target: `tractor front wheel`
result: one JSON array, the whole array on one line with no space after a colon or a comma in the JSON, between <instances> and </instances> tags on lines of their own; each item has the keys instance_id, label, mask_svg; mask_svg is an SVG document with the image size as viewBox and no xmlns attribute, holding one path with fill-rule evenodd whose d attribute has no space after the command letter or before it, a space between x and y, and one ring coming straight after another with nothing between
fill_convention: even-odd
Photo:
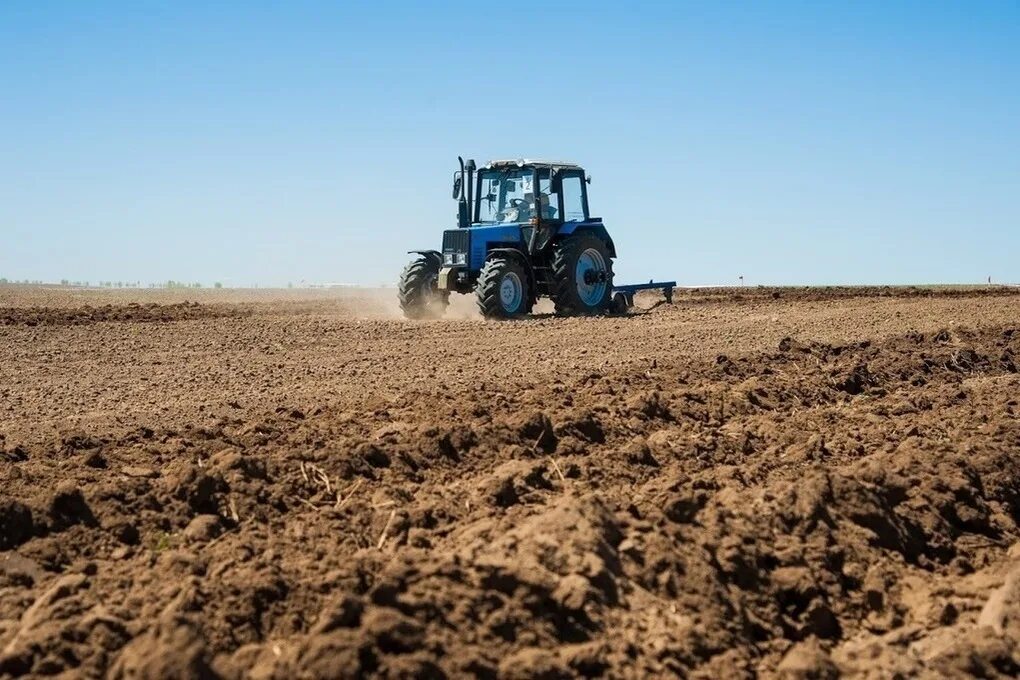
<instances>
[{"instance_id":1,"label":"tractor front wheel","mask_svg":"<svg viewBox=\"0 0 1020 680\"><path fill-rule=\"evenodd\" d=\"M527 273L518 261L513 256L493 255L485 263L480 272L476 287L477 306L485 318L512 318L529 312L529 303L530 297Z\"/></svg>"},{"instance_id":2,"label":"tractor front wheel","mask_svg":"<svg viewBox=\"0 0 1020 680\"><path fill-rule=\"evenodd\" d=\"M439 263L437 259L421 256L406 266L402 272L398 288L398 297L401 308L406 318L413 319L438 318L443 315L448 304L448 293L438 290Z\"/></svg>"},{"instance_id":3,"label":"tractor front wheel","mask_svg":"<svg viewBox=\"0 0 1020 680\"><path fill-rule=\"evenodd\" d=\"M553 260L553 274L555 285L553 297L557 315L588 315L605 314L610 308L613 286L612 261L605 243L593 235L582 233L568 237L557 246Z\"/></svg>"}]
</instances>

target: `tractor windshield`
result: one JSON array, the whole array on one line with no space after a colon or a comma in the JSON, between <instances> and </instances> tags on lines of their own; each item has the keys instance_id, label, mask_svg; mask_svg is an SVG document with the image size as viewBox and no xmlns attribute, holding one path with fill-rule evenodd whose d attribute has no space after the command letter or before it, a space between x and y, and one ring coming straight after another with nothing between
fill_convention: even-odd
<instances>
[{"instance_id":1,"label":"tractor windshield","mask_svg":"<svg viewBox=\"0 0 1020 680\"><path fill-rule=\"evenodd\" d=\"M476 223L510 223L527 222L536 216L536 211L540 210L543 219L554 219L558 210L558 196L550 193L549 170L543 169L539 170L539 186L537 192L534 185L536 171L532 168L508 168L484 169L480 171L477 216Z\"/></svg>"}]
</instances>

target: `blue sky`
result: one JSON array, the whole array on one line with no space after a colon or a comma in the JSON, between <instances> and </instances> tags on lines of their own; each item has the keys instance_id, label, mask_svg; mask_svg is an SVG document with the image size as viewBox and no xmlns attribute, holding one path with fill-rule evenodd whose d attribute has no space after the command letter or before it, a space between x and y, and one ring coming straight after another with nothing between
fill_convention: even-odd
<instances>
[{"instance_id":1,"label":"blue sky","mask_svg":"<svg viewBox=\"0 0 1020 680\"><path fill-rule=\"evenodd\" d=\"M591 209L606 220L618 245L617 280L672 277L685 284L748 282L786 284L1020 281L1020 2L909 2L613 3L223 2L9 2L0 3L0 275L8 278L159 281L170 278L237 285L312 282L393 283L411 248L435 247L456 217L448 186L457 157L549 157L576 160L592 173Z\"/></svg>"}]
</instances>

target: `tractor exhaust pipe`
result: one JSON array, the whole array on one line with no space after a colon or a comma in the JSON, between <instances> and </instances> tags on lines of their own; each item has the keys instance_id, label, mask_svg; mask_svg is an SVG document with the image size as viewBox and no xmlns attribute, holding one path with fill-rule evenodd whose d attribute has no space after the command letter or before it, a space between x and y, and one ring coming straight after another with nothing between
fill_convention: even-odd
<instances>
[{"instance_id":1,"label":"tractor exhaust pipe","mask_svg":"<svg viewBox=\"0 0 1020 680\"><path fill-rule=\"evenodd\" d=\"M474 211L474 207L473 203L474 199L473 193L474 175L476 168L474 159L468 159L466 163L466 175L463 177L466 184L467 204L468 216L467 222L469 227L473 219Z\"/></svg>"},{"instance_id":2,"label":"tractor exhaust pipe","mask_svg":"<svg viewBox=\"0 0 1020 680\"><path fill-rule=\"evenodd\" d=\"M457 193L455 185L455 194L459 193L459 196L453 196L458 199L458 228L466 228L469 223L468 205L465 196L465 190L464 183L466 182L465 165L463 158L458 155L458 160L460 168L460 187Z\"/></svg>"}]
</instances>

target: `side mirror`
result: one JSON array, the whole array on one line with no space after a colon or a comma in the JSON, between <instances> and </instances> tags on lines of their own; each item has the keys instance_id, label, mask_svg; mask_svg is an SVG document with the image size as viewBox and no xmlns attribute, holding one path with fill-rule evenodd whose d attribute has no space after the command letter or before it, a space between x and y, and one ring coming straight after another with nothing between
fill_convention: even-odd
<instances>
[{"instance_id":1,"label":"side mirror","mask_svg":"<svg viewBox=\"0 0 1020 680\"><path fill-rule=\"evenodd\" d=\"M456 199L460 198L461 194L462 186L462 175L459 171L455 173L454 178L452 194L452 198Z\"/></svg>"},{"instance_id":2,"label":"side mirror","mask_svg":"<svg viewBox=\"0 0 1020 680\"><path fill-rule=\"evenodd\" d=\"M592 178L590 174L585 177L585 181L587 184L591 184Z\"/></svg>"}]
</instances>

